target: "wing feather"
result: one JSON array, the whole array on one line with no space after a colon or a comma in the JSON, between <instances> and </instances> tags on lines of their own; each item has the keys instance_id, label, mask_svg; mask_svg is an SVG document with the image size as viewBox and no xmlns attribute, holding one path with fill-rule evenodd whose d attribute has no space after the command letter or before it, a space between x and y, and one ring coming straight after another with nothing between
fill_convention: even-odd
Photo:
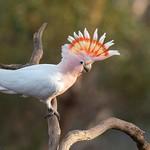
<instances>
[{"instance_id":1,"label":"wing feather","mask_svg":"<svg viewBox=\"0 0 150 150\"><path fill-rule=\"evenodd\" d=\"M56 80L57 74L56 76L57 71L56 71L54 66L52 65L34 65L36 66L31 66L16 70L8 70L0 69L0 91L2 92L23 94L24 95L36 97L42 99L48 98L57 92L57 87L55 82Z\"/></svg>"}]
</instances>

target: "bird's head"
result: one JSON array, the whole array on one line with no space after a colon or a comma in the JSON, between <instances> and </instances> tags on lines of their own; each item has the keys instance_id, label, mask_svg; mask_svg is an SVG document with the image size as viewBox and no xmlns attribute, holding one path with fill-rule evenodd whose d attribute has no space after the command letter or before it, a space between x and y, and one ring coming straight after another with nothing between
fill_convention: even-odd
<instances>
[{"instance_id":1,"label":"bird's head","mask_svg":"<svg viewBox=\"0 0 150 150\"><path fill-rule=\"evenodd\" d=\"M66 59L70 59L73 60L69 63L72 63L76 65L76 66L80 66L82 69L82 71L88 72L91 70L92 64L96 61L100 61L110 57L114 55L120 55L120 53L116 50L109 50L109 47L113 45L114 43L112 39L111 41L104 43L104 42L106 35L106 33L104 33L99 39L98 36L98 30L96 29L91 39L90 35L85 27L84 32L84 34L83 34L79 31L77 35L74 31L74 36L68 36L68 40L70 43L71 44L66 44L62 46L62 56L66 58Z\"/></svg>"}]
</instances>

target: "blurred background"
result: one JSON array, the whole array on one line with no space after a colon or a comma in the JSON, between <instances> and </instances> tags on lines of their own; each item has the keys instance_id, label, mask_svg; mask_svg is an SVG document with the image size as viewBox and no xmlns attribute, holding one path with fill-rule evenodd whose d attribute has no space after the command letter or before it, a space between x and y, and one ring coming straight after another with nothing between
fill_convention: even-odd
<instances>
[{"instance_id":1,"label":"blurred background","mask_svg":"<svg viewBox=\"0 0 150 150\"><path fill-rule=\"evenodd\" d=\"M44 48L44 56L41 63L57 63L60 61L61 45L67 42L67 36L72 34L74 31L83 30L85 26L89 31L92 34L96 27L99 29L99 34L107 33L107 40L115 39L115 44L112 49L118 49L121 54L121 57L113 57L101 62L95 63L91 72L82 76L75 85L69 91L58 98L59 111L61 116L62 137L70 130L75 129L85 129L93 126L100 121L111 116L115 116L134 123L146 131L146 136L150 138L150 59L150 0L84 0L28 0L24 1L20 0L0 0L0 62L5 64L18 63L24 63L28 61L32 52L33 46L32 38L35 31L37 31L43 22L48 22L48 26L44 34L43 40ZM47 150L47 122L43 117L47 111L45 105L33 98L24 98L13 95L0 94L0 150ZM136 149L136 145L132 142L128 136L120 132L111 130L95 140L76 144L72 149L75 150L96 150L100 149L105 150L131 150Z\"/></svg>"}]
</instances>

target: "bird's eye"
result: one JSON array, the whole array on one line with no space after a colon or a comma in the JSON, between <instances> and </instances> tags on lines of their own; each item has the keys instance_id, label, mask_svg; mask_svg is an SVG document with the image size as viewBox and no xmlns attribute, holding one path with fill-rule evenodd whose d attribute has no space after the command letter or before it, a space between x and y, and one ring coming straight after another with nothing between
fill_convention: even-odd
<instances>
[{"instance_id":1,"label":"bird's eye","mask_svg":"<svg viewBox=\"0 0 150 150\"><path fill-rule=\"evenodd\" d=\"M80 60L80 64L83 64L85 62L81 61Z\"/></svg>"}]
</instances>

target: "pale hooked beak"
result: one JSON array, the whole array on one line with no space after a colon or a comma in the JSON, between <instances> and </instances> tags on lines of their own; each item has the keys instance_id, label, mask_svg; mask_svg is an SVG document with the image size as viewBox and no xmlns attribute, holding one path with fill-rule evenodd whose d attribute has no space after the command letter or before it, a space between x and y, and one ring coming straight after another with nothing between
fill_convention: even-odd
<instances>
[{"instance_id":1,"label":"pale hooked beak","mask_svg":"<svg viewBox=\"0 0 150 150\"><path fill-rule=\"evenodd\" d=\"M87 72L89 72L91 70L92 66L92 64L86 64L82 67L84 67L84 71Z\"/></svg>"}]
</instances>

